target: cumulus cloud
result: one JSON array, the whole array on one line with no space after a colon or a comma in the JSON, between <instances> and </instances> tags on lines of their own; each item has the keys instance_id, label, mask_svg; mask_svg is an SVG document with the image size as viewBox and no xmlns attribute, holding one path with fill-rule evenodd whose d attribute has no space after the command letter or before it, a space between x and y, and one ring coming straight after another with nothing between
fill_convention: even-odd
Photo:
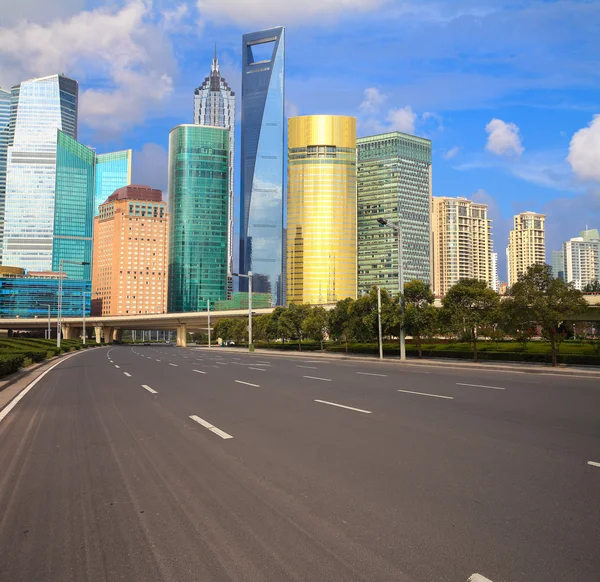
<instances>
[{"instance_id":1,"label":"cumulus cloud","mask_svg":"<svg viewBox=\"0 0 600 582\"><path fill-rule=\"evenodd\" d=\"M364 98L363 102L359 105L360 110L366 113L374 113L378 111L383 104L387 100L387 96L380 92L380 90L374 87L365 89L364 94Z\"/></svg>"},{"instance_id":2,"label":"cumulus cloud","mask_svg":"<svg viewBox=\"0 0 600 582\"><path fill-rule=\"evenodd\" d=\"M201 17L219 21L232 21L245 26L251 24L278 23L292 22L296 23L310 21L318 17L332 17L337 15L371 10L381 6L390 0L305 0L301 3L287 0L197 0L197 7Z\"/></svg>"},{"instance_id":3,"label":"cumulus cloud","mask_svg":"<svg viewBox=\"0 0 600 582\"><path fill-rule=\"evenodd\" d=\"M454 146L449 150L444 153L443 156L444 159L449 160L453 158L458 154L460 149L458 146Z\"/></svg>"},{"instance_id":4,"label":"cumulus cloud","mask_svg":"<svg viewBox=\"0 0 600 582\"><path fill-rule=\"evenodd\" d=\"M417 119L417 115L410 106L405 106L404 108L392 109L388 112L387 119L389 123L388 129L392 131L398 131L410 134L415 134L415 123Z\"/></svg>"},{"instance_id":5,"label":"cumulus cloud","mask_svg":"<svg viewBox=\"0 0 600 582\"><path fill-rule=\"evenodd\" d=\"M178 4L171 10L164 10L161 14L163 22L163 28L168 31L181 34L191 32L192 28L190 23L191 17L191 11L189 5L185 4Z\"/></svg>"},{"instance_id":6,"label":"cumulus cloud","mask_svg":"<svg viewBox=\"0 0 600 582\"><path fill-rule=\"evenodd\" d=\"M500 119L494 118L486 125L486 131L488 134L488 139L486 145L486 150L498 155L505 156L511 156L513 155L520 156L524 151L519 134L519 129L517 125L513 123L507 123Z\"/></svg>"},{"instance_id":7,"label":"cumulus cloud","mask_svg":"<svg viewBox=\"0 0 600 582\"><path fill-rule=\"evenodd\" d=\"M600 115L596 114L586 128L581 129L574 134L570 143L569 154L567 159L577 177L583 180L590 181L600 181Z\"/></svg>"},{"instance_id":8,"label":"cumulus cloud","mask_svg":"<svg viewBox=\"0 0 600 582\"><path fill-rule=\"evenodd\" d=\"M172 75L175 65L170 46L159 29L151 21L151 5L139 0L133 0L119 9L113 7L81 12L73 16L44 25L22 21L12 28L0 28L0 59L3 63L3 75L10 75L11 79L6 85L34 76L41 76L62 72L77 79L86 87L86 80L93 86L80 92L80 121L106 135L114 135L135 124L142 122L150 111L158 109L173 89Z\"/></svg>"}]
</instances>

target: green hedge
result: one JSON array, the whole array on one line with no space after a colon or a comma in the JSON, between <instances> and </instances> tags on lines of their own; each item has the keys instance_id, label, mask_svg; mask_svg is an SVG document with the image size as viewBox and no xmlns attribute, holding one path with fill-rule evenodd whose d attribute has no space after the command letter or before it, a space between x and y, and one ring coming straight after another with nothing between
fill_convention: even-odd
<instances>
[{"instance_id":1,"label":"green hedge","mask_svg":"<svg viewBox=\"0 0 600 582\"><path fill-rule=\"evenodd\" d=\"M18 371L23 365L25 359L25 355L18 355L15 354L11 355L0 355L0 378Z\"/></svg>"}]
</instances>

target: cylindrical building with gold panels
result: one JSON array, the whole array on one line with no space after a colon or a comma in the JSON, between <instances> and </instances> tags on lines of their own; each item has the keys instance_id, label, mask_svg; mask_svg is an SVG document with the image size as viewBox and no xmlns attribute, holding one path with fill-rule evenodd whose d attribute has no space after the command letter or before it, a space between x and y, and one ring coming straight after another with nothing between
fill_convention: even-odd
<instances>
[{"instance_id":1,"label":"cylindrical building with gold panels","mask_svg":"<svg viewBox=\"0 0 600 582\"><path fill-rule=\"evenodd\" d=\"M347 297L357 298L357 192L356 169L356 119L352 117L327 115L291 117L288 121L288 181L287 204L287 279L286 294L288 303L306 303L317 304L332 303Z\"/></svg>"}]
</instances>

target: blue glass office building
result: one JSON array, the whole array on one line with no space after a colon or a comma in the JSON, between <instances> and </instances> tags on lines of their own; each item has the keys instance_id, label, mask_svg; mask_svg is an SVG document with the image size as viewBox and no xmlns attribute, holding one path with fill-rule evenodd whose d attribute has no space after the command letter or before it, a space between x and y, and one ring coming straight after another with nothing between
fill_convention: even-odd
<instances>
[{"instance_id":1,"label":"blue glass office building","mask_svg":"<svg viewBox=\"0 0 600 582\"><path fill-rule=\"evenodd\" d=\"M52 317L57 317L58 294L59 278L17 277L0 277L0 318L29 317L47 317L49 304ZM81 317L84 298L85 302L86 315L90 315L91 289L91 280L63 280L62 317Z\"/></svg>"},{"instance_id":2,"label":"blue glass office building","mask_svg":"<svg viewBox=\"0 0 600 582\"><path fill-rule=\"evenodd\" d=\"M240 210L240 273L253 272L253 291L271 294L273 304L281 304L283 299L283 222L284 120L284 27L280 27L244 35L242 51L242 154ZM240 279L240 290L247 291L247 280Z\"/></svg>"}]
</instances>

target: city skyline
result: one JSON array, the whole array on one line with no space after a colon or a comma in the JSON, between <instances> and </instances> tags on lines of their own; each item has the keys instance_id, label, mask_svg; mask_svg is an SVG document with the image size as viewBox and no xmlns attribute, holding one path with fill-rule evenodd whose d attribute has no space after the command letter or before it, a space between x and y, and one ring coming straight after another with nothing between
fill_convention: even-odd
<instances>
[{"instance_id":1,"label":"city skyline","mask_svg":"<svg viewBox=\"0 0 600 582\"><path fill-rule=\"evenodd\" d=\"M257 0L255 10L233 9L234 3L204 2L202 12L191 2L181 2L179 11L167 4L151 7L132 1L116 6L92 0L85 11L71 3L52 13L21 5L4 19L0 35L0 85L6 89L20 80L60 70L79 80L82 88L81 143L93 143L100 152L134 148L133 182L150 184L166 192L167 134L173 126L190 120L190 96L209 67L217 41L222 72L235 92L240 95L241 34L279 24L287 25L287 114L341 114L358 116L358 136L370 135L390 128L410 130L433 140L433 195L438 196L465 196L489 204L498 250L506 245L513 215L527 208L547 215L547 249L558 249L563 241L563 228L576 233L584 228L578 206L589 208L587 223L600 223L598 164L585 159L579 146L588 138L595 144L600 122L593 123L600 97L594 63L600 51L590 28L600 15L598 4L533 2L518 6L486 0L438 4L428 0L401 8L393 2L365 2L350 12L326 0L305 13L286 3L267 11L264 2ZM61 32L62 40L50 54L18 19L36 23L41 33ZM116 40L109 46L85 33L84 20L92 25L101 18L106 35ZM372 40L363 49L349 40L359 32ZM507 27L528 32L507 37L499 32ZM499 253L499 273L505 273L504 252ZM124 63L114 57L126 49ZM415 49L426 37L428 46ZM241 139L238 120L235 140ZM201 31L191 23L202 21Z\"/></svg>"}]
</instances>

